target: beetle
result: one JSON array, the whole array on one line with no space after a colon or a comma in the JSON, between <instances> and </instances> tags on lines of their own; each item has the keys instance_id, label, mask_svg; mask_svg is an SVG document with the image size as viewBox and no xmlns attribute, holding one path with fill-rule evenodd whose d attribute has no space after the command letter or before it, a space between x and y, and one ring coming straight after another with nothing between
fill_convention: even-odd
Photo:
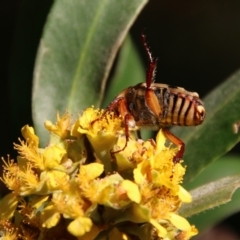
<instances>
[{"instance_id":1,"label":"beetle","mask_svg":"<svg viewBox=\"0 0 240 240\"><path fill-rule=\"evenodd\" d=\"M162 128L162 131L166 138L179 147L179 150L173 160L176 164L183 156L185 145L182 140L181 140L170 132L167 127L174 125L185 126L195 126L200 124L204 121L205 115L205 110L202 102L199 97L198 93L188 91L180 87L175 87L165 84L159 83L155 83L155 78L157 63L157 58L154 58L151 53L146 41L146 35L142 33L141 37L143 45L148 56L149 64L146 74L146 81L127 88L120 93L109 105L106 109L104 113L113 111L117 116L121 116L123 120L125 129L126 141L124 148L111 153L114 154L122 151L126 148L129 137L129 129L139 129L147 127L156 130Z\"/></svg>"}]
</instances>

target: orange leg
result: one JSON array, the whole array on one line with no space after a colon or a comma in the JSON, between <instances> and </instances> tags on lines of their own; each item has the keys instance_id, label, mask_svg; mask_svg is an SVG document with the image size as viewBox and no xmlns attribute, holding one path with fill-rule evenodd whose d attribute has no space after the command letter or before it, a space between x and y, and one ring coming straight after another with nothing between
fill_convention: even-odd
<instances>
[{"instance_id":1,"label":"orange leg","mask_svg":"<svg viewBox=\"0 0 240 240\"><path fill-rule=\"evenodd\" d=\"M123 97L119 97L113 100L102 115L102 116L98 118L91 122L92 125L97 121L105 117L106 113L109 112L113 111L116 115L118 115L122 116L124 122L126 141L124 147L121 149L116 151L112 151L111 149L111 153L112 157L113 155L122 151L127 147L127 144L129 140L129 123L133 118L131 114L129 112L126 106L125 100Z\"/></svg>"},{"instance_id":2,"label":"orange leg","mask_svg":"<svg viewBox=\"0 0 240 240\"><path fill-rule=\"evenodd\" d=\"M113 152L112 150L111 153L112 155L118 153L122 151L127 147L127 143L128 143L130 137L129 134L129 125L130 121L134 121L133 117L129 111L127 107L127 105L124 98L119 98L119 99L117 103L118 111L121 117L123 118L125 131L126 141L124 147L121 149ZM109 108L110 107L106 108L109 109ZM111 107L111 104L110 105Z\"/></svg>"},{"instance_id":3,"label":"orange leg","mask_svg":"<svg viewBox=\"0 0 240 240\"><path fill-rule=\"evenodd\" d=\"M182 158L184 153L185 147L185 145L183 141L182 141L170 132L168 129L164 128L162 130L164 135L165 135L166 139L167 137L171 142L180 147L179 150L175 156L173 160L175 162L173 163L178 163Z\"/></svg>"},{"instance_id":4,"label":"orange leg","mask_svg":"<svg viewBox=\"0 0 240 240\"><path fill-rule=\"evenodd\" d=\"M129 127L128 123L131 117L131 116L130 114L126 114L124 118L124 123L125 131L126 141L124 147L122 149L115 151L111 151L111 155L113 156L113 155L122 151L127 147L127 144L129 140Z\"/></svg>"},{"instance_id":5,"label":"orange leg","mask_svg":"<svg viewBox=\"0 0 240 240\"><path fill-rule=\"evenodd\" d=\"M91 122L91 126L93 126L94 123L105 117L106 113L109 112L113 111L116 115L117 114L116 111L117 109L118 111L118 107L119 103L124 99L121 97L119 98L114 99L103 113L101 117L100 115L100 117L96 119Z\"/></svg>"}]
</instances>

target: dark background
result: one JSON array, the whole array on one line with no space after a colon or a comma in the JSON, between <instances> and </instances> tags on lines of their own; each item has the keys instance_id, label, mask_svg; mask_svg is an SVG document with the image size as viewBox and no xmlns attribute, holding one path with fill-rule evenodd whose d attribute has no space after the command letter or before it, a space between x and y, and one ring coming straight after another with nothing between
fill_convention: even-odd
<instances>
[{"instance_id":1,"label":"dark background","mask_svg":"<svg viewBox=\"0 0 240 240\"><path fill-rule=\"evenodd\" d=\"M240 68L240 0L194 0L151 0L137 20L131 30L131 34L142 56L144 63L146 63L146 56L140 41L140 34L143 28L146 28L147 40L155 57L159 57L157 77L157 82L163 82L172 85L181 86L187 89L197 91L202 97ZM44 22L53 0L37 0L0 0L0 79L1 84L0 91L1 116L0 129L1 139L0 156L6 157L6 153L15 156L11 142L16 142L20 134L21 127L26 124L32 125L31 112L31 84L35 57ZM202 237L201 239L222 239L236 239L240 238L234 235L240 232L240 215L238 214L222 222L219 228L210 233L218 233L221 228L221 234ZM11 84L11 78L18 75L18 71L24 71L25 77L23 82L20 78L18 83ZM19 62L15 61L15 56L22 51L25 57ZM13 105L19 107L21 114L14 114L11 110ZM28 25L28 29L24 31L20 28L23 23ZM232 231L233 237L223 235ZM24 105L17 99L26 99ZM239 152L239 145L232 151Z\"/></svg>"}]
</instances>

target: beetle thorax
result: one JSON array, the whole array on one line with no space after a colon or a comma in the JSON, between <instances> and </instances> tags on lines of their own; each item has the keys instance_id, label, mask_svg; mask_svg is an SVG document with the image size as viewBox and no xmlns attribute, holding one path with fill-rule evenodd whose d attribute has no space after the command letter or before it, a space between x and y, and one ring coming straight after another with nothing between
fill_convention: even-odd
<instances>
[{"instance_id":1,"label":"beetle thorax","mask_svg":"<svg viewBox=\"0 0 240 240\"><path fill-rule=\"evenodd\" d=\"M159 117L158 115L157 117L148 105L146 99L146 92L147 88L145 83L141 83L133 87L129 87L126 93L125 97L129 112L133 117L135 121L137 126L142 127L150 127L156 129L160 128L159 127L158 121Z\"/></svg>"}]
</instances>

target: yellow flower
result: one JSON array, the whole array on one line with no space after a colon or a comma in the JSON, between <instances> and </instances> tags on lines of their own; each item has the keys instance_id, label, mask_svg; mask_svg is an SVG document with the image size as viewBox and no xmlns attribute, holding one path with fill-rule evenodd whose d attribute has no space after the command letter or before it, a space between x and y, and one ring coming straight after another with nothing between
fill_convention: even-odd
<instances>
[{"instance_id":1,"label":"yellow flower","mask_svg":"<svg viewBox=\"0 0 240 240\"><path fill-rule=\"evenodd\" d=\"M52 196L52 201L59 212L66 218L74 219L75 218L84 216L85 211L89 210L91 206L90 202L86 201L85 200L80 192L76 182L71 180L68 184L68 188L66 188L62 191L54 192Z\"/></svg>"},{"instance_id":2,"label":"yellow flower","mask_svg":"<svg viewBox=\"0 0 240 240\"><path fill-rule=\"evenodd\" d=\"M34 168L43 169L44 169L43 160L43 158L40 150L34 145L30 143L28 144L29 141L23 142L25 141L20 140L20 144L15 144L14 142L14 147L18 152L21 157L32 163Z\"/></svg>"},{"instance_id":3,"label":"yellow flower","mask_svg":"<svg viewBox=\"0 0 240 240\"><path fill-rule=\"evenodd\" d=\"M15 160L10 160L9 156L8 155L8 159L6 162L3 157L2 160L4 164L3 167L3 177L0 178L5 184L9 189L17 193L20 191L20 182L18 177L19 167L14 161Z\"/></svg>"},{"instance_id":4,"label":"yellow flower","mask_svg":"<svg viewBox=\"0 0 240 240\"><path fill-rule=\"evenodd\" d=\"M42 226L47 228L51 228L55 226L56 226L59 221L61 216L59 211L57 211L57 210L53 203L49 203L43 210L41 214L41 216Z\"/></svg>"},{"instance_id":5,"label":"yellow flower","mask_svg":"<svg viewBox=\"0 0 240 240\"><path fill-rule=\"evenodd\" d=\"M34 147L38 147L39 141L39 139L37 135L36 136L33 128L28 126L27 124L26 126L24 126L21 130L23 136L28 144L34 146Z\"/></svg>"},{"instance_id":6,"label":"yellow flower","mask_svg":"<svg viewBox=\"0 0 240 240\"><path fill-rule=\"evenodd\" d=\"M40 194L42 194L64 189L68 183L69 179L69 175L64 172L57 170L53 170L49 171L45 171L41 173L40 177L40 181L39 186L36 192L37 192Z\"/></svg>"},{"instance_id":7,"label":"yellow flower","mask_svg":"<svg viewBox=\"0 0 240 240\"><path fill-rule=\"evenodd\" d=\"M133 171L134 182L138 185L141 196L141 202L138 204L134 204L122 214L119 217L118 221L129 220L135 222L149 222L156 228L157 234L160 237L168 239L168 233L171 228L171 234L177 235L179 230L187 232L191 232L192 227L190 225L187 220L177 214L177 211L183 201L186 202L191 202L191 197L185 189L180 184L182 181L183 176L185 172L185 168L180 163L174 164L173 159L176 153L176 149L172 147L166 147L165 144L166 140L160 129L157 138L157 142L156 144L150 141L147 141L135 149L138 153L132 154L133 158L137 156L138 161L130 160L133 162L138 163Z\"/></svg>"},{"instance_id":8,"label":"yellow flower","mask_svg":"<svg viewBox=\"0 0 240 240\"><path fill-rule=\"evenodd\" d=\"M84 111L82 115L79 119L75 124L73 129L76 129L76 125L78 125L77 131L81 134L86 134L87 137L92 146L97 157L104 163L105 169L105 173L111 172L113 169L111 162L111 151L114 145L117 141L118 137L123 131L121 127L121 119L115 117L113 113L107 112L105 115L103 110L96 110L92 108L89 108Z\"/></svg>"},{"instance_id":9,"label":"yellow flower","mask_svg":"<svg viewBox=\"0 0 240 240\"><path fill-rule=\"evenodd\" d=\"M4 172L1 179L12 192L0 201L0 217L6 222L12 219L16 224L15 228L20 236L30 237L34 240L45 234L47 236L55 231L62 235L72 234L73 239L85 240L103 236L109 239L131 239L130 235L142 236L142 239L158 238L164 240L174 239L179 240L186 240L197 234L196 228L190 225L188 221L177 213L182 202L191 202L191 196L181 185L186 168L182 166L182 161L174 163L173 159L177 152L177 148L171 145L167 146L165 137L160 129L156 141L152 140L145 141L137 139L133 130L126 134L123 119L111 112L89 108L80 115L78 120L73 123L70 115L66 113L61 117L57 113L57 121L55 125L48 121L45 122L45 126L50 133L50 140L48 146L42 149L38 146L39 140L32 127L26 126L22 128L22 134L26 140L14 145L20 155L16 164L10 159L4 161ZM24 228L24 221L28 221L28 227Z\"/></svg>"},{"instance_id":10,"label":"yellow flower","mask_svg":"<svg viewBox=\"0 0 240 240\"><path fill-rule=\"evenodd\" d=\"M79 174L79 179L82 185L85 181L87 182L91 181L100 176L100 175L103 171L104 170L104 166L102 164L98 163L91 163L87 165L83 165L80 169Z\"/></svg>"},{"instance_id":11,"label":"yellow flower","mask_svg":"<svg viewBox=\"0 0 240 240\"><path fill-rule=\"evenodd\" d=\"M34 171L31 163L28 162L26 165L26 168L23 168L22 171L19 171L18 174L20 182L20 195L25 196L35 192L37 188L39 180L38 176Z\"/></svg>"},{"instance_id":12,"label":"yellow flower","mask_svg":"<svg viewBox=\"0 0 240 240\"><path fill-rule=\"evenodd\" d=\"M47 169L53 169L60 166L61 162L62 162L63 158L66 154L66 149L63 148L58 146L51 146L47 148L46 148L43 153L43 160L44 168Z\"/></svg>"},{"instance_id":13,"label":"yellow flower","mask_svg":"<svg viewBox=\"0 0 240 240\"><path fill-rule=\"evenodd\" d=\"M71 235L78 236L82 236L86 233L88 233L91 229L93 224L92 223L91 219L82 217L78 217L68 225L68 231L73 234Z\"/></svg>"},{"instance_id":14,"label":"yellow flower","mask_svg":"<svg viewBox=\"0 0 240 240\"><path fill-rule=\"evenodd\" d=\"M106 206L108 206L114 209L120 209L127 205L131 203L131 198L127 195L131 195L127 186L123 187L122 184L124 184L123 178L118 174L117 173L105 177L101 179L96 179L92 181L85 182L80 182L80 188L84 197L88 199L93 203L96 204L100 204ZM131 186L134 190L134 191L138 191ZM81 177L78 178L81 179Z\"/></svg>"},{"instance_id":15,"label":"yellow flower","mask_svg":"<svg viewBox=\"0 0 240 240\"><path fill-rule=\"evenodd\" d=\"M2 198L0 204L0 219L8 220L12 218L17 207L17 206L19 199L15 193L9 193L9 194Z\"/></svg>"},{"instance_id":16,"label":"yellow flower","mask_svg":"<svg viewBox=\"0 0 240 240\"><path fill-rule=\"evenodd\" d=\"M7 228L2 231L1 232L1 239L8 240L14 240L18 239L19 234L17 230L18 229L11 228Z\"/></svg>"},{"instance_id":17,"label":"yellow flower","mask_svg":"<svg viewBox=\"0 0 240 240\"><path fill-rule=\"evenodd\" d=\"M191 226L191 228L186 231L183 231L179 233L176 237L176 240L182 240L189 239L194 236L198 234L198 230L194 227L196 226Z\"/></svg>"},{"instance_id":18,"label":"yellow flower","mask_svg":"<svg viewBox=\"0 0 240 240\"><path fill-rule=\"evenodd\" d=\"M139 145L141 145L141 143L137 142L136 138L135 138L134 134L131 134L130 138L127 143L127 147L123 150L115 154L115 160L117 167L117 171L121 173L123 173L128 171L132 171L136 166L137 161L136 155L133 159L132 155L138 152ZM120 136L116 145L114 146L113 151L118 151L119 149L123 149L126 143L126 139L125 135L121 136Z\"/></svg>"},{"instance_id":19,"label":"yellow flower","mask_svg":"<svg viewBox=\"0 0 240 240\"><path fill-rule=\"evenodd\" d=\"M44 125L47 130L57 135L62 139L66 139L65 138L70 135L69 134L71 126L71 116L68 112L64 113L62 117L60 117L58 111L57 114L57 121L55 125L51 122L49 121L45 121Z\"/></svg>"},{"instance_id":20,"label":"yellow flower","mask_svg":"<svg viewBox=\"0 0 240 240\"><path fill-rule=\"evenodd\" d=\"M133 201L134 202L139 203L141 201L141 197L140 192L138 188L137 184L136 184L129 180L125 180L121 183L121 187L125 190L127 195L128 195L129 199Z\"/></svg>"}]
</instances>

